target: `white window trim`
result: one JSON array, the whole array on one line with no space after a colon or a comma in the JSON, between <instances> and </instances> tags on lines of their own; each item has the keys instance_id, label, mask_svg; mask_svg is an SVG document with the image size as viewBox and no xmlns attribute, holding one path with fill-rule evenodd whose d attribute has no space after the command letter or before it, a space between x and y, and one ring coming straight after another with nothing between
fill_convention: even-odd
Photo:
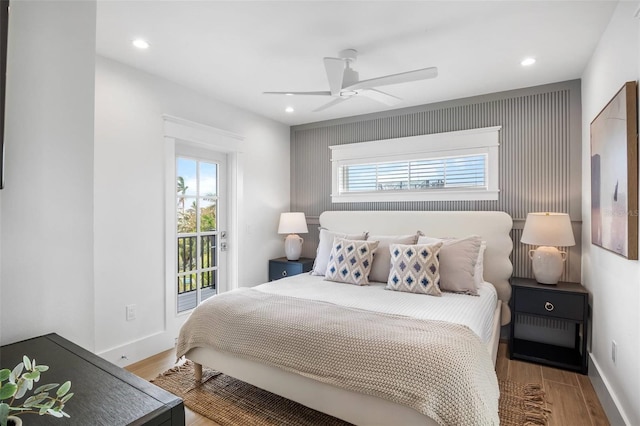
<instances>
[{"instance_id":1,"label":"white window trim","mask_svg":"<svg viewBox=\"0 0 640 426\"><path fill-rule=\"evenodd\" d=\"M238 287L240 227L242 208L242 187L243 167L242 144L244 137L233 133L198 123L168 115L162 115L164 124L166 188L165 201L166 220L165 251L166 329L177 331L183 321L176 322L171 318L186 317L191 311L176 313L177 292L175 290L175 278L177 274L176 259L177 254L175 245L176 235L175 195L176 155L176 144L184 142L206 149L227 154L228 207L227 218L228 249L227 256L227 283L218 287L219 292L227 291Z\"/></svg>"},{"instance_id":2,"label":"white window trim","mask_svg":"<svg viewBox=\"0 0 640 426\"><path fill-rule=\"evenodd\" d=\"M498 185L499 173L499 133L501 126L489 127L442 133L331 146L332 178L332 192L331 197L333 203L393 201L434 201L457 200L497 200L500 192ZM405 191L375 191L359 193L340 194L338 174L340 166L353 164L385 162L463 155L469 154L487 154L487 189L456 188L421 191L417 190Z\"/></svg>"}]
</instances>

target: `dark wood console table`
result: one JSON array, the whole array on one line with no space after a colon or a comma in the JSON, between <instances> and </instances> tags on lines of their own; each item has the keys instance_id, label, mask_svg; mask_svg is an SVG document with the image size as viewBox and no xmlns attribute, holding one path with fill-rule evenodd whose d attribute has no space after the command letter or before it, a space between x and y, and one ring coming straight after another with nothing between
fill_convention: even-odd
<instances>
[{"instance_id":1,"label":"dark wood console table","mask_svg":"<svg viewBox=\"0 0 640 426\"><path fill-rule=\"evenodd\" d=\"M98 425L111 426L129 425L142 426L185 426L185 417L183 401L176 396L93 354L56 334L46 335L0 347L0 367L12 369L20 362L25 354L39 364L47 365L51 368L42 374L41 383L63 383L68 380L72 381L71 391L75 394L63 409L72 417L66 419L60 419L47 415L41 416L30 414L22 416L27 425L78 426Z\"/></svg>"}]
</instances>

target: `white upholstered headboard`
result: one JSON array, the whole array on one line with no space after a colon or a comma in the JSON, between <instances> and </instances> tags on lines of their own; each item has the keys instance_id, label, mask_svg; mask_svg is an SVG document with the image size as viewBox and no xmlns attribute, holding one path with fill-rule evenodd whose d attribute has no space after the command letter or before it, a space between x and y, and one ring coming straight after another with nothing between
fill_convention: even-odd
<instances>
[{"instance_id":1,"label":"white upholstered headboard","mask_svg":"<svg viewBox=\"0 0 640 426\"><path fill-rule=\"evenodd\" d=\"M382 235L393 235L410 234L421 230L426 236L441 237L464 237L470 235L480 235L487 245L484 257L484 279L495 286L499 298L502 302L501 325L510 323L510 310L508 304L511 294L511 287L509 281L513 268L510 258L513 245L510 235L512 220L508 213L496 211L326 211L320 215L320 225L329 230L348 233L355 233L367 231L371 234Z\"/></svg>"}]
</instances>

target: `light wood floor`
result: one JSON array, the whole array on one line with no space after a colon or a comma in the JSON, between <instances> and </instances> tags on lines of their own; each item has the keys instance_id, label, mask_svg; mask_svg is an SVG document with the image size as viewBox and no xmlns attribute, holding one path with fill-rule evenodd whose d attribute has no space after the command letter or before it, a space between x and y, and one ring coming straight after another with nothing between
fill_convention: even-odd
<instances>
[{"instance_id":1,"label":"light wood floor","mask_svg":"<svg viewBox=\"0 0 640 426\"><path fill-rule=\"evenodd\" d=\"M548 426L594 426L609 425L605 413L587 376L535 364L512 360L508 359L506 343L500 343L496 368L498 378L524 383L539 383L543 385L547 393L547 397L552 413ZM129 366L128 370L148 381L174 365L175 355L173 349L161 353ZM186 408L186 425L191 426L214 426L218 424Z\"/></svg>"}]
</instances>

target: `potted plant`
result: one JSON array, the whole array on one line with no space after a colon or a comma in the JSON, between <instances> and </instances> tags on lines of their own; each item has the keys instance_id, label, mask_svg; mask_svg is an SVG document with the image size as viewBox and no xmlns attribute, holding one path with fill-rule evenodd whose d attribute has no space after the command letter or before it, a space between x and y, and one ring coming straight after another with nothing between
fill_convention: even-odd
<instances>
[{"instance_id":1,"label":"potted plant","mask_svg":"<svg viewBox=\"0 0 640 426\"><path fill-rule=\"evenodd\" d=\"M69 392L71 385L70 380L60 385L55 383L40 385L34 389L34 384L40 381L41 374L50 368L45 365L36 365L35 359L31 360L28 356L23 356L23 360L13 370L5 369L0 370L0 426L20 426L22 422L19 416L28 413L42 415L50 415L56 417L71 417L62 410L73 394ZM31 390L31 395L20 402ZM55 394L51 394L55 389Z\"/></svg>"}]
</instances>

